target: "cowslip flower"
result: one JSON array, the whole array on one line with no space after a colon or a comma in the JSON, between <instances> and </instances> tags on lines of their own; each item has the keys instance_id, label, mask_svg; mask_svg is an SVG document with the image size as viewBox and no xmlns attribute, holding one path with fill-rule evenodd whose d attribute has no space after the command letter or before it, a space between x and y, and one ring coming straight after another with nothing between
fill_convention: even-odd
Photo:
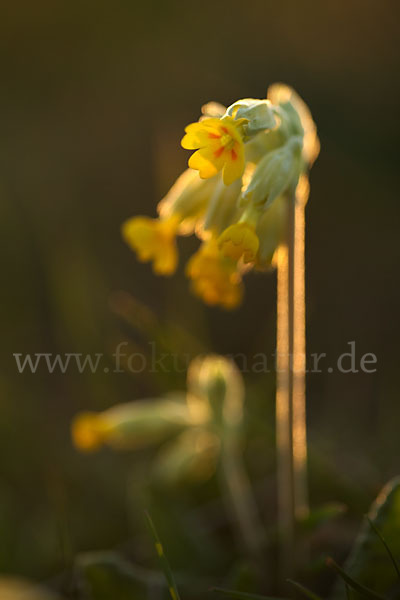
<instances>
[{"instance_id":1,"label":"cowslip flower","mask_svg":"<svg viewBox=\"0 0 400 600\"><path fill-rule=\"evenodd\" d=\"M268 91L268 99L246 98L235 102L227 108L212 102L202 107L202 115L198 122L187 126L181 143L184 148L195 151L189 159L189 168L178 179L158 206L158 219L139 217L128 220L123 227L123 236L141 261L152 261L154 272L169 276L175 271L178 260L176 236L195 234L203 244L189 260L185 272L191 283L191 290L207 304L231 310L239 305L243 296L243 275L250 270L265 271L273 267L275 252L284 239L287 228L287 206L295 196L295 191L307 178L308 172L319 152L319 143L314 122L306 105L291 88L282 84L274 84Z\"/></svg>"},{"instance_id":2,"label":"cowslip flower","mask_svg":"<svg viewBox=\"0 0 400 600\"><path fill-rule=\"evenodd\" d=\"M242 258L244 263L250 263L255 261L259 246L259 240L253 227L245 222L240 222L230 226L222 232L218 239L219 247L223 256L230 258L236 261Z\"/></svg>"},{"instance_id":3,"label":"cowslip flower","mask_svg":"<svg viewBox=\"0 0 400 600\"><path fill-rule=\"evenodd\" d=\"M156 274L165 275L171 275L176 269L178 258L178 254L176 244L176 235L179 222L176 216L166 219L153 219L146 217L134 217L128 220L123 224L122 231L123 239L136 251L138 258L141 262L153 261L153 269Z\"/></svg>"},{"instance_id":4,"label":"cowslip flower","mask_svg":"<svg viewBox=\"0 0 400 600\"><path fill-rule=\"evenodd\" d=\"M167 437L178 433L186 427L197 423L187 404L182 401L168 399L146 400L117 405L101 413L85 412L77 415L72 424L71 433L74 444L81 452L93 452L105 444L116 449L139 448L162 441Z\"/></svg>"},{"instance_id":5,"label":"cowslip flower","mask_svg":"<svg viewBox=\"0 0 400 600\"><path fill-rule=\"evenodd\" d=\"M192 123L185 128L186 133L181 142L183 148L197 151L189 157L188 166L193 169L198 170L201 178L207 179L222 171L224 184L229 185L242 176L245 166L243 135L243 125L247 123L247 119L237 119L227 116L220 119L208 118L196 123Z\"/></svg>"},{"instance_id":6,"label":"cowslip flower","mask_svg":"<svg viewBox=\"0 0 400 600\"><path fill-rule=\"evenodd\" d=\"M227 309L231 309L236 307L240 304L243 293L243 286L240 273L235 262L223 256L220 251L218 244L215 238L203 243L199 250L191 257L186 267L186 274L192 282L192 287L195 293L205 301L208 305L220 305Z\"/></svg>"}]
</instances>

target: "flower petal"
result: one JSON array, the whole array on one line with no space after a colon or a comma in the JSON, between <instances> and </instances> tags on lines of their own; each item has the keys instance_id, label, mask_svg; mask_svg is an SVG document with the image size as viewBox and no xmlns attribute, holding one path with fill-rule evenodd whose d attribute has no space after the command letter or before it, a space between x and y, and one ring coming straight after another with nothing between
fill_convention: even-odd
<instances>
[{"instance_id":1,"label":"flower petal","mask_svg":"<svg viewBox=\"0 0 400 600\"><path fill-rule=\"evenodd\" d=\"M223 168L224 162L223 152L217 157L211 148L202 148L189 157L188 166L199 171L199 174L202 179L206 179L214 176Z\"/></svg>"},{"instance_id":2,"label":"flower petal","mask_svg":"<svg viewBox=\"0 0 400 600\"><path fill-rule=\"evenodd\" d=\"M200 122L192 123L185 128L186 135L181 139L181 146L186 149L198 149L207 146L211 140L220 137L219 125L220 121L217 119L209 118L211 119L206 119Z\"/></svg>"},{"instance_id":3,"label":"flower petal","mask_svg":"<svg viewBox=\"0 0 400 600\"><path fill-rule=\"evenodd\" d=\"M242 176L244 171L245 162L243 145L236 143L234 148L226 153L227 157L223 172L223 180L225 185L229 185Z\"/></svg>"},{"instance_id":4,"label":"flower petal","mask_svg":"<svg viewBox=\"0 0 400 600\"><path fill-rule=\"evenodd\" d=\"M219 237L218 240L219 247L223 255L237 262L242 257L244 263L253 262L256 258L259 246L259 240L253 227L244 222L229 226Z\"/></svg>"}]
</instances>

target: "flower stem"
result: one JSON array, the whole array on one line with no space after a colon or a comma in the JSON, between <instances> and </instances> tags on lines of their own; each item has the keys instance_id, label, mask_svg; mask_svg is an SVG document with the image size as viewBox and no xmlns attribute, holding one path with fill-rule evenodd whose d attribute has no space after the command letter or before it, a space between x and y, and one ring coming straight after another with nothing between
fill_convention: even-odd
<instances>
[{"instance_id":1,"label":"flower stem","mask_svg":"<svg viewBox=\"0 0 400 600\"><path fill-rule=\"evenodd\" d=\"M241 451L236 440L231 439L224 442L221 459L221 471L229 505L233 520L237 523L240 533L241 540L244 544L249 556L258 557L263 545L263 526L259 518L258 509L252 492L251 485L244 467Z\"/></svg>"},{"instance_id":2,"label":"flower stem","mask_svg":"<svg viewBox=\"0 0 400 600\"><path fill-rule=\"evenodd\" d=\"M307 474L307 453L305 407L305 296L304 273L304 233L305 229L304 210L308 194L308 184L305 178L300 181L295 193L288 199L287 237L285 243L279 247L277 261L277 366L276 409L278 480L278 517L280 548L280 570L282 579L293 576L296 564L295 520L308 513Z\"/></svg>"}]
</instances>

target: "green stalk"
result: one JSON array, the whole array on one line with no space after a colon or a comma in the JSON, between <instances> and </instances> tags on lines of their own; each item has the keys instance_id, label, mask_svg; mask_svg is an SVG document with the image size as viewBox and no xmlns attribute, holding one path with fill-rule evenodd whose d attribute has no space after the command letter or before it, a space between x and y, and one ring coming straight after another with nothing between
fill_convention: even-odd
<instances>
[{"instance_id":1,"label":"green stalk","mask_svg":"<svg viewBox=\"0 0 400 600\"><path fill-rule=\"evenodd\" d=\"M258 511L251 487L243 462L243 458L241 454L241 450L238 446L238 440L229 435L223 440L221 456L221 474L223 481L223 485L227 493L227 498L234 521L238 524L241 538L249 555L260 558L260 553L263 543L263 534L264 528L259 519Z\"/></svg>"}]
</instances>

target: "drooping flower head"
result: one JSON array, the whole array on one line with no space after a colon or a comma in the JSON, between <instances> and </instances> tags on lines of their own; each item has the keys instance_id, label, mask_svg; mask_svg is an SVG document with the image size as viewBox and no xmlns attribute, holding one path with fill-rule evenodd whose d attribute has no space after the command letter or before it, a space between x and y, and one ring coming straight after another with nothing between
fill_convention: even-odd
<instances>
[{"instance_id":1,"label":"drooping flower head","mask_svg":"<svg viewBox=\"0 0 400 600\"><path fill-rule=\"evenodd\" d=\"M319 152L319 143L314 122L306 105L292 89L282 84L274 84L269 90L267 99L260 100L248 98L237 101L226 109L214 101L204 106L199 121L187 126L181 144L186 149L195 151L189 158L189 169L182 174L158 206L159 218L135 217L124 223L122 231L124 238L141 261L152 261L154 273L171 276L179 262L175 236L194 234L202 240L202 245L189 261L186 270L193 292L208 304L230 309L239 305L243 295L243 275L250 270L263 271L270 269L274 262L274 254L283 240L287 226L287 207L300 183L304 187L308 172Z\"/></svg>"}]
</instances>

